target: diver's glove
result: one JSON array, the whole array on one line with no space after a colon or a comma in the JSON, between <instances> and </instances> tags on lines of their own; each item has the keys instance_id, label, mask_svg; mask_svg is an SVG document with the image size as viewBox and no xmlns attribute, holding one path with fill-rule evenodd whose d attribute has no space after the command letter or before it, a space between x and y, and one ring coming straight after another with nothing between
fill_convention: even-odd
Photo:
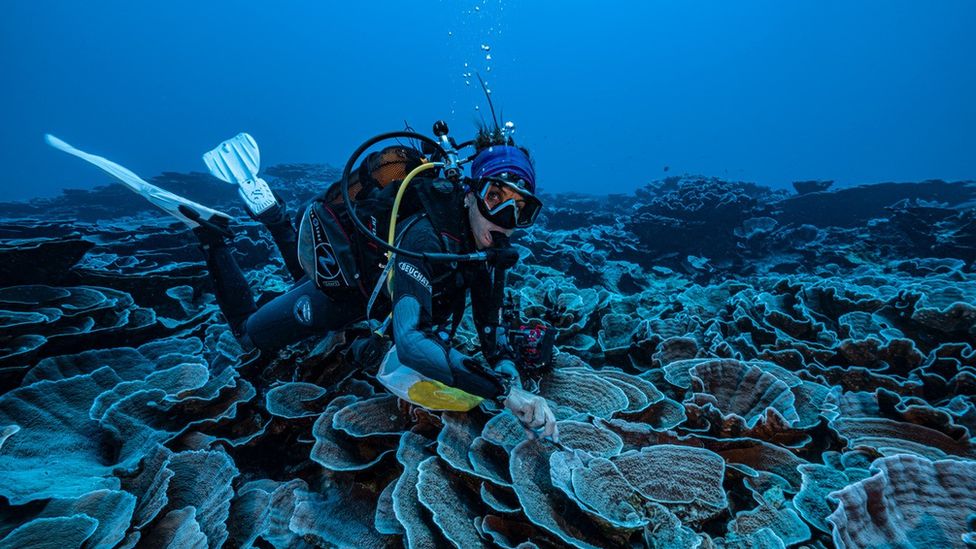
<instances>
[{"instance_id":1,"label":"diver's glove","mask_svg":"<svg viewBox=\"0 0 976 549\"><path fill-rule=\"evenodd\" d=\"M507 377L512 381L513 385L520 386L520 374L514 362L508 359L502 359L494 367L494 371L497 373Z\"/></svg>"},{"instance_id":2,"label":"diver's glove","mask_svg":"<svg viewBox=\"0 0 976 549\"><path fill-rule=\"evenodd\" d=\"M541 437L551 439L555 444L559 442L558 430L555 417L544 398L533 394L513 385L507 394L499 398L503 403L505 408L514 414L525 430L527 437L531 440Z\"/></svg>"}]
</instances>

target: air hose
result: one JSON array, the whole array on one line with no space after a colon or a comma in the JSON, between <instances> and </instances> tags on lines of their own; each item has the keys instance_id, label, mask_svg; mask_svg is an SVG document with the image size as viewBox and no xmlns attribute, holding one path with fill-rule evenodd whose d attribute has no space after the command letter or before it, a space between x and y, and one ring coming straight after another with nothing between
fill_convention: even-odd
<instances>
[{"instance_id":1,"label":"air hose","mask_svg":"<svg viewBox=\"0 0 976 549\"><path fill-rule=\"evenodd\" d=\"M399 208L403 197L408 186L414 177L423 172L429 169L443 167L445 163L437 162L427 162L413 169L401 182L394 201L390 219L388 238L389 249L387 251L387 260L392 261L393 250L398 250L394 245L395 237L395 232ZM390 269L387 276L388 284L392 284L393 269Z\"/></svg>"}]
</instances>

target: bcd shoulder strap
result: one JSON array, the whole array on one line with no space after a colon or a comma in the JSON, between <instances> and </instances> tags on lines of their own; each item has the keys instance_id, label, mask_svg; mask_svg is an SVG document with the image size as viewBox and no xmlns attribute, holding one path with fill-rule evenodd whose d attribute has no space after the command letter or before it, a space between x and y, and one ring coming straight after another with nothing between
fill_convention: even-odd
<instances>
[{"instance_id":1,"label":"bcd shoulder strap","mask_svg":"<svg viewBox=\"0 0 976 549\"><path fill-rule=\"evenodd\" d=\"M309 207L307 213L307 223L304 218L299 233L307 231L311 238L314 266L314 272L307 273L314 278L315 284L320 288L336 288L344 286L362 286L359 282L360 275L352 250L353 244L337 214L326 202L315 200ZM300 237L300 242L304 239Z\"/></svg>"}]
</instances>

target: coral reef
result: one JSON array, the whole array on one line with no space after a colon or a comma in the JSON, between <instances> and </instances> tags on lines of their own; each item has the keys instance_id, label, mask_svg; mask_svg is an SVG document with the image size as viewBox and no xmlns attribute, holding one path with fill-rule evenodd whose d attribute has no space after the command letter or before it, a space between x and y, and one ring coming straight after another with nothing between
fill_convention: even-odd
<instances>
[{"instance_id":1,"label":"coral reef","mask_svg":"<svg viewBox=\"0 0 976 549\"><path fill-rule=\"evenodd\" d=\"M561 442L527 440L515 417L489 402L468 413L432 412L399 401L375 382L375 365L353 365L348 348L363 326L300 343L272 356L243 352L219 316L193 236L118 185L0 208L0 547L676 547L962 547L974 543L976 391L976 184L935 182L869 185L831 191L829 182L796 182L797 193L711 178L677 177L651 184L629 196L548 195L541 222L515 239L523 259L508 278L525 314L557 325L555 368L525 381L549 401L559 421ZM197 174L165 174L153 182L239 216L234 249L260 302L287 290L282 262L269 236L239 210L232 188ZM287 165L268 168L267 178L296 209L336 173L323 166ZM456 344L475 353L471 317L462 322Z\"/></svg>"}]
</instances>

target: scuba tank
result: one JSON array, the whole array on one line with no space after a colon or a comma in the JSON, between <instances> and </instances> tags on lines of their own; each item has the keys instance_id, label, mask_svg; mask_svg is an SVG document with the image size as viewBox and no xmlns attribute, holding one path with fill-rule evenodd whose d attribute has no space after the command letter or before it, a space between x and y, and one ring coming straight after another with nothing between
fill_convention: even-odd
<instances>
[{"instance_id":1,"label":"scuba tank","mask_svg":"<svg viewBox=\"0 0 976 549\"><path fill-rule=\"evenodd\" d=\"M363 239L353 240L358 236L340 187L344 183L340 180L333 183L322 193L314 198L305 210L299 223L298 237L299 261L306 273L320 289L356 288L365 293L367 287L363 282L363 272L377 262L366 257L370 251L378 251L376 244ZM411 171L422 164L422 155L415 149L397 144L369 154L350 175L348 182L350 200L356 201L366 214L370 230L375 234L388 219L398 185ZM417 209L412 204L405 212Z\"/></svg>"}]
</instances>

